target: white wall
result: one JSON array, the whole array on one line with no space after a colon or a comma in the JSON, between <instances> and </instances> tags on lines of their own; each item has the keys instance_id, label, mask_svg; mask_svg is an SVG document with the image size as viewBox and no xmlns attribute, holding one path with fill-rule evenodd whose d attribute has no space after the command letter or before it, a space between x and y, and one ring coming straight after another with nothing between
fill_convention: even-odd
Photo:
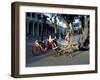
<instances>
[{"instance_id":1,"label":"white wall","mask_svg":"<svg viewBox=\"0 0 100 80\"><path fill-rule=\"evenodd\" d=\"M10 74L11 74L10 72L11 68L10 70L11 66L11 2L16 1L24 1L29 2L27 1L33 2L48 3L62 4L66 4L81 5L96 6L98 6L99 9L100 9L100 8L99 3L100 5L100 0L0 0L0 80L16 80L16 79L11 77ZM99 73L95 74L88 74L72 75L57 76L51 77L53 76L49 77L45 77L31 78L22 78L17 80L100 80L100 70L99 68L99 72L98 70ZM100 68L100 58L100 54L98 54L98 67ZM100 23L99 22L98 29L98 36L100 33L99 28L100 28L99 25L100 27ZM97 17L99 18L98 23L100 20L100 16ZM98 41L100 41L100 37L98 37ZM100 14L100 10L98 12L98 14ZM100 52L100 51L99 49L98 53ZM100 44L100 42L97 43ZM100 45L98 46L99 48L100 46Z\"/></svg>"}]
</instances>

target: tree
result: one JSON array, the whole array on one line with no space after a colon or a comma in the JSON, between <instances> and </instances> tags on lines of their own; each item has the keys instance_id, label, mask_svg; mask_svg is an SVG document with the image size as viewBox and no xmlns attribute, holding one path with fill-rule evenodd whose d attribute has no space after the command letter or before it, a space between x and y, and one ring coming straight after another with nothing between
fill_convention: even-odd
<instances>
[{"instance_id":1,"label":"tree","mask_svg":"<svg viewBox=\"0 0 100 80\"><path fill-rule=\"evenodd\" d=\"M51 19L50 17L51 23L51 24L55 29L55 35L57 32L57 19L56 21L57 14L51 14Z\"/></svg>"},{"instance_id":2,"label":"tree","mask_svg":"<svg viewBox=\"0 0 100 80\"><path fill-rule=\"evenodd\" d=\"M82 30L83 42L84 46L88 46L89 42L89 16L87 15L82 16L81 14L80 19L82 23ZM78 17L80 15L65 15L67 14L63 15L65 14L61 15L65 21L66 25L70 28L68 29L71 29L69 24L73 21L74 17Z\"/></svg>"},{"instance_id":3,"label":"tree","mask_svg":"<svg viewBox=\"0 0 100 80\"><path fill-rule=\"evenodd\" d=\"M87 44L87 42L89 42L89 16L83 16L84 20L83 18L83 22L82 32L83 38L83 44ZM90 43L88 43L88 44L89 44ZM87 46L88 46L89 45L87 45Z\"/></svg>"},{"instance_id":4,"label":"tree","mask_svg":"<svg viewBox=\"0 0 100 80\"><path fill-rule=\"evenodd\" d=\"M55 27L54 28L54 35L56 39L57 37L57 16L59 15L55 14L51 14L50 20L51 22L51 26Z\"/></svg>"},{"instance_id":5,"label":"tree","mask_svg":"<svg viewBox=\"0 0 100 80\"><path fill-rule=\"evenodd\" d=\"M71 32L69 33L73 33L72 25L72 21L75 19L73 18L79 16L77 15L72 15L66 14L62 14L61 17L63 18L64 22L67 26L67 29Z\"/></svg>"}]
</instances>

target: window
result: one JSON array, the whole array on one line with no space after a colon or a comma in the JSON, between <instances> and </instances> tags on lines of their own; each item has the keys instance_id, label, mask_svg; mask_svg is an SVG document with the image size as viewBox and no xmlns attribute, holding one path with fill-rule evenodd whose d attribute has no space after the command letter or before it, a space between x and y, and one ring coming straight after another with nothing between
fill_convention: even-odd
<instances>
[{"instance_id":1,"label":"window","mask_svg":"<svg viewBox=\"0 0 100 80\"><path fill-rule=\"evenodd\" d=\"M32 18L36 17L35 16L35 13L32 13Z\"/></svg>"},{"instance_id":2,"label":"window","mask_svg":"<svg viewBox=\"0 0 100 80\"><path fill-rule=\"evenodd\" d=\"M28 17L32 16L31 15L31 13L27 12L26 15Z\"/></svg>"}]
</instances>

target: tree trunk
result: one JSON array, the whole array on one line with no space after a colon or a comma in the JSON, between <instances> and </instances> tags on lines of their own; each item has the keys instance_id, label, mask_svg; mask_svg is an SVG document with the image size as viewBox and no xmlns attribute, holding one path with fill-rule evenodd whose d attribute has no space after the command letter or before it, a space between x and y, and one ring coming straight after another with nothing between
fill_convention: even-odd
<instances>
[{"instance_id":1,"label":"tree trunk","mask_svg":"<svg viewBox=\"0 0 100 80\"><path fill-rule=\"evenodd\" d=\"M89 33L89 27L88 22L89 20L87 16L84 16L84 23L82 31L83 40L83 44L85 44L87 39L88 39Z\"/></svg>"},{"instance_id":2,"label":"tree trunk","mask_svg":"<svg viewBox=\"0 0 100 80\"><path fill-rule=\"evenodd\" d=\"M56 37L57 39L56 33L57 35L57 24L56 17L58 16L53 14L51 17L51 24L54 28L55 39Z\"/></svg>"}]
</instances>

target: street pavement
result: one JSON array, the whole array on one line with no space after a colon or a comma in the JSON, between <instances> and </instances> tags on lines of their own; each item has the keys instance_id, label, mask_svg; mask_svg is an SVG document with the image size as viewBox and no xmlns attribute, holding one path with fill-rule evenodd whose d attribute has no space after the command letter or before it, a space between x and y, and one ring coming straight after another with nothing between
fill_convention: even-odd
<instances>
[{"instance_id":1,"label":"street pavement","mask_svg":"<svg viewBox=\"0 0 100 80\"><path fill-rule=\"evenodd\" d=\"M81 51L79 51L73 52L71 56L62 55L57 57L51 56L48 55L51 54L52 54L52 50L50 50L46 53L40 54L42 55L34 56L32 54L32 39L28 41L27 39L26 46L26 67L33 67L48 66L53 66L68 65L78 65L89 64L89 57L90 53L89 55L89 50ZM76 41L78 36L75 36L71 38L71 43L72 42L74 41L75 42ZM60 41L62 42L58 41L62 44L65 44L65 41L63 40ZM72 41L73 38L75 40Z\"/></svg>"},{"instance_id":2,"label":"street pavement","mask_svg":"<svg viewBox=\"0 0 100 80\"><path fill-rule=\"evenodd\" d=\"M55 57L53 56L49 56L49 54L53 51L50 51L46 54L44 54L39 56L35 56L31 58L31 63L29 63L28 62L27 67L34 67L39 66L37 67L44 66L54 66L67 65L76 65L89 64L89 51L78 51L71 54L71 56L62 55L60 56Z\"/></svg>"}]
</instances>

